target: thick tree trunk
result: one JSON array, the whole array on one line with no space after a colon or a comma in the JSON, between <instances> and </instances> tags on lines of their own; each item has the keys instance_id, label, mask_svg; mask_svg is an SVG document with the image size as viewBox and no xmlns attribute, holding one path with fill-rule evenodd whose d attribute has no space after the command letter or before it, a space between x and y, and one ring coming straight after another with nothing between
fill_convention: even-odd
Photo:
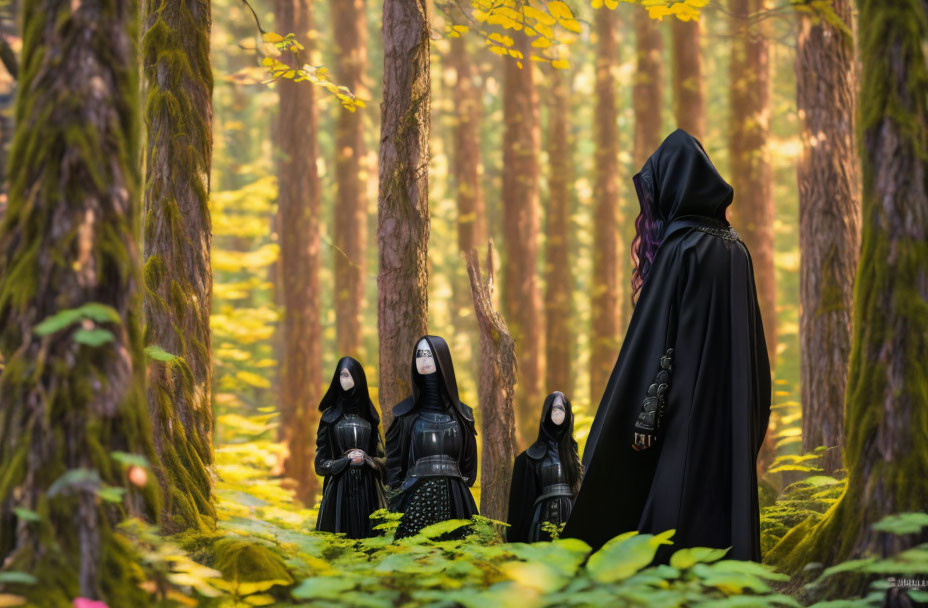
<instances>
[{"instance_id":1,"label":"thick tree trunk","mask_svg":"<svg viewBox=\"0 0 928 608\"><path fill-rule=\"evenodd\" d=\"M798 50L796 60L797 104L802 125L801 135L803 147L797 170L800 210L800 334L802 407L803 413L802 446L804 451L812 451L817 446L844 446L844 406L851 338L851 317L854 276L857 264L860 238L860 202L854 128L857 82L852 38L823 20L813 23L811 16L801 14L799 20ZM852 25L850 0L836 0L834 10L848 25ZM841 447L829 452L824 461L826 471L830 473L841 466Z\"/></svg>"},{"instance_id":2,"label":"thick tree trunk","mask_svg":"<svg viewBox=\"0 0 928 608\"><path fill-rule=\"evenodd\" d=\"M616 31L617 15L613 10L602 8L595 13L596 46L596 105L594 114L595 170L593 192L593 259L591 285L590 386L590 404L599 403L618 354L620 341L620 269L625 265L620 263L618 219L619 211L619 141L615 73L619 56Z\"/></svg>"},{"instance_id":3,"label":"thick tree trunk","mask_svg":"<svg viewBox=\"0 0 928 608\"><path fill-rule=\"evenodd\" d=\"M503 92L503 181L502 185L504 237L503 310L515 342L519 368L516 401L518 439L521 444L533 437L537 423L537 412L542 404L543 357L544 347L540 291L536 269L537 251L539 193L538 189L540 136L538 98L533 76L533 62L525 60L521 68L514 59L505 56ZM514 33L515 47L527 57L531 52L527 37L520 33Z\"/></svg>"},{"instance_id":4,"label":"thick tree trunk","mask_svg":"<svg viewBox=\"0 0 928 608\"><path fill-rule=\"evenodd\" d=\"M480 352L479 403L481 415L482 447L480 481L480 511L483 516L500 521L505 521L507 516L509 492L516 449L515 434L515 418L513 405L516 364L513 340L502 317L493 306L493 273L492 248L488 246L488 280L484 283L476 250L471 250L467 256L467 267L471 285L475 312L480 331Z\"/></svg>"},{"instance_id":5,"label":"thick tree trunk","mask_svg":"<svg viewBox=\"0 0 928 608\"><path fill-rule=\"evenodd\" d=\"M206 0L146 0L142 50L146 91L145 120L147 131L144 193L145 321L145 344L160 347L178 358L166 361L153 358L148 363L148 405L152 417L154 443L163 464L162 485L169 489L161 520L168 531L213 524L215 513L211 500L211 481L207 467L212 461L211 345L209 322L212 279L210 262L211 224L208 197L211 154L212 78L209 55L210 7Z\"/></svg>"},{"instance_id":6,"label":"thick tree trunk","mask_svg":"<svg viewBox=\"0 0 928 608\"><path fill-rule=\"evenodd\" d=\"M364 111L339 110L335 135L335 177L337 186L334 236L335 246L335 296L337 355L361 358L362 348L361 316L363 306L367 248L367 207L366 184L367 180L366 151L364 143ZM365 0L331 0L331 13L337 54L336 80L361 97L368 97L365 76L368 62L367 51L367 25Z\"/></svg>"},{"instance_id":7,"label":"thick tree trunk","mask_svg":"<svg viewBox=\"0 0 928 608\"><path fill-rule=\"evenodd\" d=\"M317 482L313 466L318 406L321 396L321 333L318 279L320 264L319 210L320 204L320 187L317 169L317 118L312 85L282 79L278 84L280 101L277 135L281 158L278 167L278 221L280 244L280 278L283 307L282 337L283 343L282 371L280 380L281 436L287 448L283 473L295 482L296 496L307 506L314 504ZM310 41L312 24L309 0L275 0L275 15L278 31L295 34L300 41Z\"/></svg>"},{"instance_id":8,"label":"thick tree trunk","mask_svg":"<svg viewBox=\"0 0 928 608\"><path fill-rule=\"evenodd\" d=\"M862 138L862 245L854 294L852 344L846 402L846 427L845 464L849 472L847 490L816 526L800 525L788 533L772 552L771 558L795 572L813 560L827 565L872 553L884 557L928 539L928 533L901 535L873 531L870 525L888 514L923 510L928 502L928 450L925 433L928 426L928 193L926 189L928 133L928 84L923 43L928 33L921 5L860 0L859 22L862 90L859 132ZM846 581L836 580L845 598L859 591Z\"/></svg>"},{"instance_id":9,"label":"thick tree trunk","mask_svg":"<svg viewBox=\"0 0 928 608\"><path fill-rule=\"evenodd\" d=\"M16 85L19 69L19 58L15 52L11 43L12 39L18 35L19 0L11 0L0 6L0 60L3 66L0 70L0 217L5 210L9 197L8 179L9 151L13 135L12 107L15 101Z\"/></svg>"},{"instance_id":10,"label":"thick tree trunk","mask_svg":"<svg viewBox=\"0 0 928 608\"><path fill-rule=\"evenodd\" d=\"M30 572L42 582L23 591L35 594L34 605L69 605L75 595L106 600L112 606L143 605L146 597L129 567L125 541L117 538L113 526L127 514L154 519L158 511L158 483L144 481L144 468L132 475L140 487L129 483L117 451L141 455L157 468L145 395L145 369L141 323L142 312L141 263L139 248L138 101L137 4L94 0L29 0L23 4L23 63L10 177L10 203L0 228L0 347L5 365L0 381L0 526L0 561L5 568ZM97 493L105 485L128 490L117 503L103 501ZM14 508L37 512L42 521L16 520Z\"/></svg>"},{"instance_id":11,"label":"thick tree trunk","mask_svg":"<svg viewBox=\"0 0 928 608\"><path fill-rule=\"evenodd\" d=\"M546 369L544 392L548 393L558 390L570 396L573 390L573 370L572 359L574 334L570 326L572 308L571 301L573 282L569 261L570 241L570 194L572 177L571 149L568 135L570 82L570 76L566 71L553 69L548 72L548 124L547 147L549 169L547 209L545 215L546 230L544 316L545 320Z\"/></svg>"},{"instance_id":12,"label":"thick tree trunk","mask_svg":"<svg viewBox=\"0 0 928 608\"><path fill-rule=\"evenodd\" d=\"M661 110L663 106L663 39L659 22L650 18L645 10L636 8L634 20L636 53L636 69L633 90L633 106L635 121L634 131L635 135L633 155L635 169L640 168L662 142L662 131Z\"/></svg>"},{"instance_id":13,"label":"thick tree trunk","mask_svg":"<svg viewBox=\"0 0 928 608\"><path fill-rule=\"evenodd\" d=\"M427 251L429 234L428 181L430 108L429 40L430 32L425 0L384 0L383 9L384 70L379 177L378 224L378 253L379 257L378 296L379 362L380 367L379 396L385 429L392 420L392 407L410 394L410 361L416 340L427 333L428 279Z\"/></svg>"},{"instance_id":14,"label":"thick tree trunk","mask_svg":"<svg viewBox=\"0 0 928 608\"><path fill-rule=\"evenodd\" d=\"M762 8L762 0L729 0L731 16L733 45L731 54L729 99L731 110L731 122L729 135L730 173L734 194L734 201L731 207L731 222L742 237L752 256L759 301L771 366L775 361L777 341L775 286L772 182L767 143L769 135L769 78L768 45L764 23L755 16Z\"/></svg>"},{"instance_id":15,"label":"thick tree trunk","mask_svg":"<svg viewBox=\"0 0 928 608\"><path fill-rule=\"evenodd\" d=\"M673 76L673 106L677 127L683 129L698 139L702 138L705 132L705 94L702 70L701 21L681 21L675 18L671 20L672 26L673 52L672 60Z\"/></svg>"}]
</instances>

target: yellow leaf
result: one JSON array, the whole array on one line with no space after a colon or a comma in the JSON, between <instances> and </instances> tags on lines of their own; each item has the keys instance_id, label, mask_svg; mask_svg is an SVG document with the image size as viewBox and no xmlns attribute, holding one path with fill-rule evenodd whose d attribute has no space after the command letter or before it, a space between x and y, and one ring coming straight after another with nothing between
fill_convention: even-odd
<instances>
[{"instance_id":1,"label":"yellow leaf","mask_svg":"<svg viewBox=\"0 0 928 608\"><path fill-rule=\"evenodd\" d=\"M605 4L608 9L613 10L617 8L618 4L618 0L605 0Z\"/></svg>"},{"instance_id":2,"label":"yellow leaf","mask_svg":"<svg viewBox=\"0 0 928 608\"><path fill-rule=\"evenodd\" d=\"M454 25L452 29L457 32L460 33L465 33L469 31L469 27L465 25Z\"/></svg>"},{"instance_id":3,"label":"yellow leaf","mask_svg":"<svg viewBox=\"0 0 928 608\"><path fill-rule=\"evenodd\" d=\"M0 593L0 607L7 607L20 606L26 603L26 598L21 596L10 594Z\"/></svg>"},{"instance_id":4,"label":"yellow leaf","mask_svg":"<svg viewBox=\"0 0 928 608\"><path fill-rule=\"evenodd\" d=\"M507 54L507 49L503 47L492 45L491 45L489 49L492 52L498 55L503 55Z\"/></svg>"},{"instance_id":5,"label":"yellow leaf","mask_svg":"<svg viewBox=\"0 0 928 608\"><path fill-rule=\"evenodd\" d=\"M517 59L523 59L524 57L523 53L517 50L511 49L508 52L509 55Z\"/></svg>"},{"instance_id":6,"label":"yellow leaf","mask_svg":"<svg viewBox=\"0 0 928 608\"><path fill-rule=\"evenodd\" d=\"M274 32L267 32L262 35L262 39L266 42L271 43L277 43L283 41L284 37Z\"/></svg>"},{"instance_id":7,"label":"yellow leaf","mask_svg":"<svg viewBox=\"0 0 928 608\"><path fill-rule=\"evenodd\" d=\"M554 17L560 21L563 20L573 20L574 16L569 6L560 0L552 0L547 3L548 12Z\"/></svg>"},{"instance_id":8,"label":"yellow leaf","mask_svg":"<svg viewBox=\"0 0 928 608\"><path fill-rule=\"evenodd\" d=\"M522 10L524 16L535 20L539 23L547 25L552 25L556 22L555 18L551 15L532 6L524 6Z\"/></svg>"},{"instance_id":9,"label":"yellow leaf","mask_svg":"<svg viewBox=\"0 0 928 608\"><path fill-rule=\"evenodd\" d=\"M551 62L552 66L556 69L568 69L570 64L568 60L558 59Z\"/></svg>"},{"instance_id":10,"label":"yellow leaf","mask_svg":"<svg viewBox=\"0 0 928 608\"><path fill-rule=\"evenodd\" d=\"M602 8L603 4L603 0L592 0L592 1L591 5L593 9L598 9Z\"/></svg>"},{"instance_id":11,"label":"yellow leaf","mask_svg":"<svg viewBox=\"0 0 928 608\"><path fill-rule=\"evenodd\" d=\"M537 48L547 48L551 46L550 40L546 38L539 37L532 42L531 46Z\"/></svg>"}]
</instances>

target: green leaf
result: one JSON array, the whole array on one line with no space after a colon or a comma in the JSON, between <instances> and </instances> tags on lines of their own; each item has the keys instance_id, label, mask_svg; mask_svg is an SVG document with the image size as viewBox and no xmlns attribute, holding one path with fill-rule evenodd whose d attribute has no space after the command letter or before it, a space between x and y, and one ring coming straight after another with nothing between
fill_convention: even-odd
<instances>
[{"instance_id":1,"label":"green leaf","mask_svg":"<svg viewBox=\"0 0 928 608\"><path fill-rule=\"evenodd\" d=\"M127 467L132 466L138 466L144 468L150 468L150 464L146 458L140 454L136 454L120 451L113 451L111 454L112 458L121 464Z\"/></svg>"},{"instance_id":2,"label":"green leaf","mask_svg":"<svg viewBox=\"0 0 928 608\"><path fill-rule=\"evenodd\" d=\"M105 501L115 503L121 503L126 490L125 488L105 485L96 490L96 495Z\"/></svg>"},{"instance_id":3,"label":"green leaf","mask_svg":"<svg viewBox=\"0 0 928 608\"><path fill-rule=\"evenodd\" d=\"M152 359L163 362L172 362L178 359L179 357L166 351L159 346L155 345L150 345L145 348L145 354Z\"/></svg>"},{"instance_id":4,"label":"green leaf","mask_svg":"<svg viewBox=\"0 0 928 608\"><path fill-rule=\"evenodd\" d=\"M6 571L4 572L0 572L0 584L18 584L31 585L37 583L39 579L28 573L20 571Z\"/></svg>"},{"instance_id":5,"label":"green leaf","mask_svg":"<svg viewBox=\"0 0 928 608\"><path fill-rule=\"evenodd\" d=\"M75 342L95 347L111 342L115 339L114 335L109 330L100 328L88 329L81 328L74 332L73 337Z\"/></svg>"},{"instance_id":6,"label":"green leaf","mask_svg":"<svg viewBox=\"0 0 928 608\"><path fill-rule=\"evenodd\" d=\"M451 519L427 526L421 529L419 534L428 538L434 538L442 535L446 533L454 531L472 523L469 519Z\"/></svg>"},{"instance_id":7,"label":"green leaf","mask_svg":"<svg viewBox=\"0 0 928 608\"><path fill-rule=\"evenodd\" d=\"M34 511L26 508L18 507L13 509L16 517L25 521L40 521L41 517Z\"/></svg>"},{"instance_id":8,"label":"green leaf","mask_svg":"<svg viewBox=\"0 0 928 608\"><path fill-rule=\"evenodd\" d=\"M680 549L673 554L670 560L670 566L680 569L686 569L691 567L697 563L708 563L716 561L724 557L730 548L721 549L717 548L698 547Z\"/></svg>"},{"instance_id":9,"label":"green leaf","mask_svg":"<svg viewBox=\"0 0 928 608\"><path fill-rule=\"evenodd\" d=\"M347 577L316 577L303 580L299 585L291 591L292 596L297 599L323 599L338 600L341 594L354 588L356 583Z\"/></svg>"},{"instance_id":10,"label":"green leaf","mask_svg":"<svg viewBox=\"0 0 928 608\"><path fill-rule=\"evenodd\" d=\"M119 323L121 319L118 313L113 307L103 304L91 302L74 309L63 310L45 319L34 327L34 332L41 336L50 335L84 319L89 319L99 323L104 323L108 322Z\"/></svg>"},{"instance_id":11,"label":"green leaf","mask_svg":"<svg viewBox=\"0 0 928 608\"><path fill-rule=\"evenodd\" d=\"M669 538L673 536L675 530L668 530L657 535L645 534L639 534L634 531L625 533L610 540L598 551L591 556L587 564L587 569L593 578L602 583L614 583L625 579L646 566L651 562L659 546L663 544L672 544Z\"/></svg>"},{"instance_id":12,"label":"green leaf","mask_svg":"<svg viewBox=\"0 0 928 608\"><path fill-rule=\"evenodd\" d=\"M86 489L95 489L100 486L101 481L99 474L96 470L84 468L75 468L67 471L52 483L47 492L48 497L52 497L66 489L76 486L84 487Z\"/></svg>"},{"instance_id":13,"label":"green leaf","mask_svg":"<svg viewBox=\"0 0 928 608\"><path fill-rule=\"evenodd\" d=\"M873 531L885 532L898 535L907 534L915 534L921 531L922 528L928 526L928 513L920 512L908 512L889 515L883 518L872 526Z\"/></svg>"}]
</instances>

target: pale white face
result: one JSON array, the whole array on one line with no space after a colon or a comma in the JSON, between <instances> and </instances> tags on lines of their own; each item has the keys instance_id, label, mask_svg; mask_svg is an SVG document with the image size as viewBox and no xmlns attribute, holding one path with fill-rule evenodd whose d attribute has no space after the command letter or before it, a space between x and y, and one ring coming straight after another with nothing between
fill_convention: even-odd
<instances>
[{"instance_id":1,"label":"pale white face","mask_svg":"<svg viewBox=\"0 0 928 608\"><path fill-rule=\"evenodd\" d=\"M436 372L437 371L430 345L427 340L423 339L416 345L416 367L418 372L423 375L428 375Z\"/></svg>"},{"instance_id":2,"label":"pale white face","mask_svg":"<svg viewBox=\"0 0 928 608\"><path fill-rule=\"evenodd\" d=\"M566 417L566 412L563 399L561 395L556 395L552 407L550 415L551 421L556 425L562 425Z\"/></svg>"},{"instance_id":3,"label":"pale white face","mask_svg":"<svg viewBox=\"0 0 928 608\"><path fill-rule=\"evenodd\" d=\"M340 383L343 390L347 391L355 386L355 382L351 374L347 368L343 368L340 373L339 378Z\"/></svg>"}]
</instances>

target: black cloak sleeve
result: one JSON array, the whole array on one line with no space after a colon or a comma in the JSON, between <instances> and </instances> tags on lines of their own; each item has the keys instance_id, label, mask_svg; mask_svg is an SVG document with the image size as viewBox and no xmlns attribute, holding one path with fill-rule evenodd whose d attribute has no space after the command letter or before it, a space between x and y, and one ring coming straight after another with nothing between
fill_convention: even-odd
<instances>
[{"instance_id":1,"label":"black cloak sleeve","mask_svg":"<svg viewBox=\"0 0 928 608\"><path fill-rule=\"evenodd\" d=\"M386 457L385 478L385 484L388 492L394 493L399 490L405 480L407 471L408 439L409 434L407 430L409 415L396 415L397 411L404 409L406 403L411 397L394 407L394 418L386 433L385 444Z\"/></svg>"},{"instance_id":2,"label":"black cloak sleeve","mask_svg":"<svg viewBox=\"0 0 928 608\"><path fill-rule=\"evenodd\" d=\"M510 526L507 532L507 542L529 542L529 536L532 517L532 507L538 495L539 490L532 462L524 450L515 460L509 496L508 519Z\"/></svg>"},{"instance_id":3,"label":"black cloak sleeve","mask_svg":"<svg viewBox=\"0 0 928 608\"><path fill-rule=\"evenodd\" d=\"M349 464L349 459L345 457L334 458L333 449L329 430L331 426L327 421L321 419L316 436L316 442L315 471L317 475L324 476L336 475L342 472Z\"/></svg>"},{"instance_id":4,"label":"black cloak sleeve","mask_svg":"<svg viewBox=\"0 0 928 608\"><path fill-rule=\"evenodd\" d=\"M478 462L477 454L476 433L472 416L472 410L462 402L461 405L463 409L471 414L470 420L459 417L459 421L463 427L464 433L462 454L459 463L459 468L467 486L472 487L475 482L477 475Z\"/></svg>"}]
</instances>

